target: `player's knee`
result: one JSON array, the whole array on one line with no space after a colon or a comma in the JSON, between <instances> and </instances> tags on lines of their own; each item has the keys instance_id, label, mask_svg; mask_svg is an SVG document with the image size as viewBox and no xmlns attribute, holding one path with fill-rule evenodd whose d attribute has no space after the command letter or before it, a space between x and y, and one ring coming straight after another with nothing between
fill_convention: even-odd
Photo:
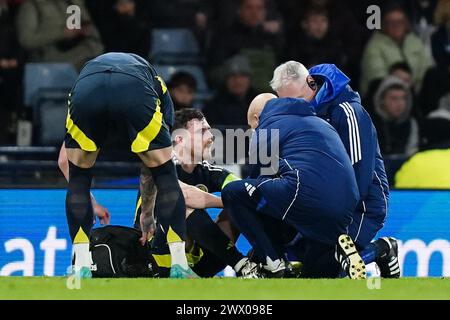
<instances>
[{"instance_id":1,"label":"player's knee","mask_svg":"<svg viewBox=\"0 0 450 320\"><path fill-rule=\"evenodd\" d=\"M95 151L87 151L77 148L65 148L68 161L80 168L89 168L93 167L96 161L97 157L99 153L99 148Z\"/></svg>"}]
</instances>

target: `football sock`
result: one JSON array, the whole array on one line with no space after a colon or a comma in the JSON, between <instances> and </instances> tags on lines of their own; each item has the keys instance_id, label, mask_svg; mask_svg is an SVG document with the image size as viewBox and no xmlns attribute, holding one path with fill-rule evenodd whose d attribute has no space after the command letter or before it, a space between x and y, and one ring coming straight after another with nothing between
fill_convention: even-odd
<instances>
[{"instance_id":1,"label":"football sock","mask_svg":"<svg viewBox=\"0 0 450 320\"><path fill-rule=\"evenodd\" d=\"M384 241L380 239L376 240L377 241L372 242L367 246L360 252L360 255L366 265L373 262L383 254L389 251L389 245Z\"/></svg>"},{"instance_id":2,"label":"football sock","mask_svg":"<svg viewBox=\"0 0 450 320\"><path fill-rule=\"evenodd\" d=\"M91 199L90 190L92 178L91 169L80 168L69 162L69 179L66 197L66 215L71 239L73 244L84 243L89 243L89 237L93 222L93 217L94 217Z\"/></svg>"},{"instance_id":3,"label":"football sock","mask_svg":"<svg viewBox=\"0 0 450 320\"><path fill-rule=\"evenodd\" d=\"M166 239L171 253L171 265L180 264L185 270L188 266L184 248L184 239L186 239L186 228L185 215L186 209L183 195L177 179L176 170L171 159L161 166L150 168L157 190L157 194L155 204L155 216L162 229L166 235Z\"/></svg>"}]
</instances>

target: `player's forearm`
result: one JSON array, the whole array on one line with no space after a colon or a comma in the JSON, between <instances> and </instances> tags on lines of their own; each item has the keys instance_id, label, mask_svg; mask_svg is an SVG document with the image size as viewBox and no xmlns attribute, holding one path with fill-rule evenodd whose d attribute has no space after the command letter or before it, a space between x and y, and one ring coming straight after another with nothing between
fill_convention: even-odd
<instances>
[{"instance_id":1,"label":"player's forearm","mask_svg":"<svg viewBox=\"0 0 450 320\"><path fill-rule=\"evenodd\" d=\"M204 208L223 208L222 198L221 200L221 198L209 193L204 192L200 190L201 194L201 201L205 202L204 203Z\"/></svg>"},{"instance_id":2,"label":"player's forearm","mask_svg":"<svg viewBox=\"0 0 450 320\"><path fill-rule=\"evenodd\" d=\"M153 217L156 197L157 191L156 186L153 180L153 178L149 169L143 166L141 170L140 181L140 189L142 201L141 208L141 215L148 217Z\"/></svg>"},{"instance_id":3,"label":"player's forearm","mask_svg":"<svg viewBox=\"0 0 450 320\"><path fill-rule=\"evenodd\" d=\"M221 198L209 193L203 191L194 186L188 185L180 181L179 182L185 199L186 207L194 209L217 208L223 208L223 204Z\"/></svg>"}]
</instances>

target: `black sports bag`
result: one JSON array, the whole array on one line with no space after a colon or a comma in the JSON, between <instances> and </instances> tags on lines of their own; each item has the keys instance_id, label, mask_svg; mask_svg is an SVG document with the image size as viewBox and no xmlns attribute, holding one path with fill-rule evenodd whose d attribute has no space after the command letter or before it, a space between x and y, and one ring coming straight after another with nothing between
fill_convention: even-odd
<instances>
[{"instance_id":1,"label":"black sports bag","mask_svg":"<svg viewBox=\"0 0 450 320\"><path fill-rule=\"evenodd\" d=\"M90 249L92 256L93 264L91 268L93 277L153 277L153 271L150 250L148 243L143 247L139 241L141 234L139 230L132 228L120 226L106 226L99 228L93 229L90 238Z\"/></svg>"}]
</instances>

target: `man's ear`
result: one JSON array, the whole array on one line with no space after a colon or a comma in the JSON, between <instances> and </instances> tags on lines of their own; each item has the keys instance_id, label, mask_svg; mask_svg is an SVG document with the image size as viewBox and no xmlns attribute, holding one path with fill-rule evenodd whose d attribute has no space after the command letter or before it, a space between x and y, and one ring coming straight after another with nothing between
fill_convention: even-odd
<instances>
[{"instance_id":1,"label":"man's ear","mask_svg":"<svg viewBox=\"0 0 450 320\"><path fill-rule=\"evenodd\" d=\"M176 145L177 145L183 142L184 139L183 138L181 135L176 135L174 139L175 146Z\"/></svg>"},{"instance_id":2,"label":"man's ear","mask_svg":"<svg viewBox=\"0 0 450 320\"><path fill-rule=\"evenodd\" d=\"M259 125L259 115L258 114L254 114L253 116L256 124L256 127L260 126Z\"/></svg>"}]
</instances>

